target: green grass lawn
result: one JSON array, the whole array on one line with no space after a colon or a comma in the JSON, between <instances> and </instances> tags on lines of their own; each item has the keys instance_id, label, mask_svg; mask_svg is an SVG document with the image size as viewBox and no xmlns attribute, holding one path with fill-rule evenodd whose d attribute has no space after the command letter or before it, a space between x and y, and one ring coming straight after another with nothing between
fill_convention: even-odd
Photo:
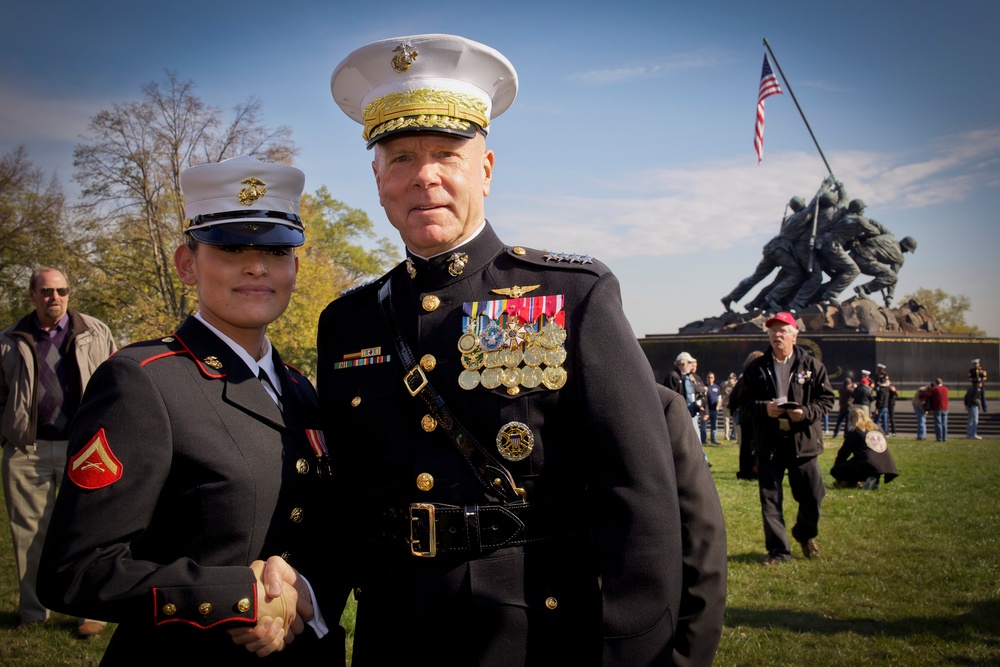
<instances>
[{"instance_id":1,"label":"green grass lawn","mask_svg":"<svg viewBox=\"0 0 1000 667\"><path fill-rule=\"evenodd\" d=\"M820 525L821 558L807 562L798 551L790 564L775 568L760 568L764 547L756 484L736 480L737 450L732 444L707 448L727 519L730 569L728 608L716 665L802 665L813 666L862 665L1000 665L1000 442L959 440L945 444L893 438L889 443L902 476L877 491L828 489ZM0 665L97 665L110 633L92 640L75 639L73 619L56 614L46 626L16 632L17 587L9 534L5 527L0 536ZM827 474L840 443L839 437L821 458L821 466ZM786 491L786 521L792 525L796 506Z\"/></svg>"}]
</instances>

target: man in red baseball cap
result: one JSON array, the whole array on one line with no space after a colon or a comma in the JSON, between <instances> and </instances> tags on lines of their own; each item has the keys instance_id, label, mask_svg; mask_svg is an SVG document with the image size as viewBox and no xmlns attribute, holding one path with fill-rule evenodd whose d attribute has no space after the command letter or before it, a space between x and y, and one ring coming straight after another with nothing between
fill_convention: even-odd
<instances>
[{"instance_id":1,"label":"man in red baseball cap","mask_svg":"<svg viewBox=\"0 0 1000 667\"><path fill-rule=\"evenodd\" d=\"M779 565L792 559L783 517L783 481L786 470L793 496L799 504L796 522L791 531L793 538L800 543L804 556L814 558L820 554L816 540L821 503L826 491L816 457L823 451L822 417L832 409L834 396L824 365L804 348L795 344L799 331L795 316L788 312L779 312L766 322L770 345L763 355L746 366L742 381L731 397L731 404L746 406L755 422L755 442L758 460L759 484L767 557L763 564L767 566Z\"/></svg>"}]
</instances>

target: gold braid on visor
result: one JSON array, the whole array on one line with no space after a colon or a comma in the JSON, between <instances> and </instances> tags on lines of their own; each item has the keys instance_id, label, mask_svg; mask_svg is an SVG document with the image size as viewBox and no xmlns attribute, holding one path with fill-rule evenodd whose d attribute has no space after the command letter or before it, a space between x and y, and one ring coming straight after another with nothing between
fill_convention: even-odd
<instances>
[{"instance_id":1,"label":"gold braid on visor","mask_svg":"<svg viewBox=\"0 0 1000 667\"><path fill-rule=\"evenodd\" d=\"M485 130L489 123L487 103L473 96L444 90L425 88L392 93L376 98L365 107L363 140L369 141L384 133L406 127L418 127L468 130L470 122L478 125Z\"/></svg>"}]
</instances>

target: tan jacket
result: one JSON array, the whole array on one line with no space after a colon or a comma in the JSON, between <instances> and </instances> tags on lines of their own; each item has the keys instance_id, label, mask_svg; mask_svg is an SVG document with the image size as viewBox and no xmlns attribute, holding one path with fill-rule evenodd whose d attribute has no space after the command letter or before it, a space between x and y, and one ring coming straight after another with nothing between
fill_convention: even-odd
<instances>
[{"instance_id":1,"label":"tan jacket","mask_svg":"<svg viewBox=\"0 0 1000 667\"><path fill-rule=\"evenodd\" d=\"M34 314L30 313L15 324L0 332L0 416L0 442L23 449L35 441L37 413L37 397L35 384L38 368L31 321ZM95 369L117 349L110 330L102 321L69 308L70 324L70 348L73 352L79 374L79 394L80 396Z\"/></svg>"}]
</instances>

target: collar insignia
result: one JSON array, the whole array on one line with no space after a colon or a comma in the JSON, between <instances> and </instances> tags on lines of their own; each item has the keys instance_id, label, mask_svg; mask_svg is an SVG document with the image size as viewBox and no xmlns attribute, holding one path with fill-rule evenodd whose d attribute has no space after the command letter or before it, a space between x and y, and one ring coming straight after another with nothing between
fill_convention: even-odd
<instances>
[{"instance_id":1,"label":"collar insignia","mask_svg":"<svg viewBox=\"0 0 1000 667\"><path fill-rule=\"evenodd\" d=\"M449 264L448 269L450 276L458 276L462 274L469 259L467 254L457 252L448 257Z\"/></svg>"},{"instance_id":2,"label":"collar insignia","mask_svg":"<svg viewBox=\"0 0 1000 667\"><path fill-rule=\"evenodd\" d=\"M217 357L213 356L209 356L203 359L203 363L207 366L215 370L220 370L223 365Z\"/></svg>"}]
</instances>

